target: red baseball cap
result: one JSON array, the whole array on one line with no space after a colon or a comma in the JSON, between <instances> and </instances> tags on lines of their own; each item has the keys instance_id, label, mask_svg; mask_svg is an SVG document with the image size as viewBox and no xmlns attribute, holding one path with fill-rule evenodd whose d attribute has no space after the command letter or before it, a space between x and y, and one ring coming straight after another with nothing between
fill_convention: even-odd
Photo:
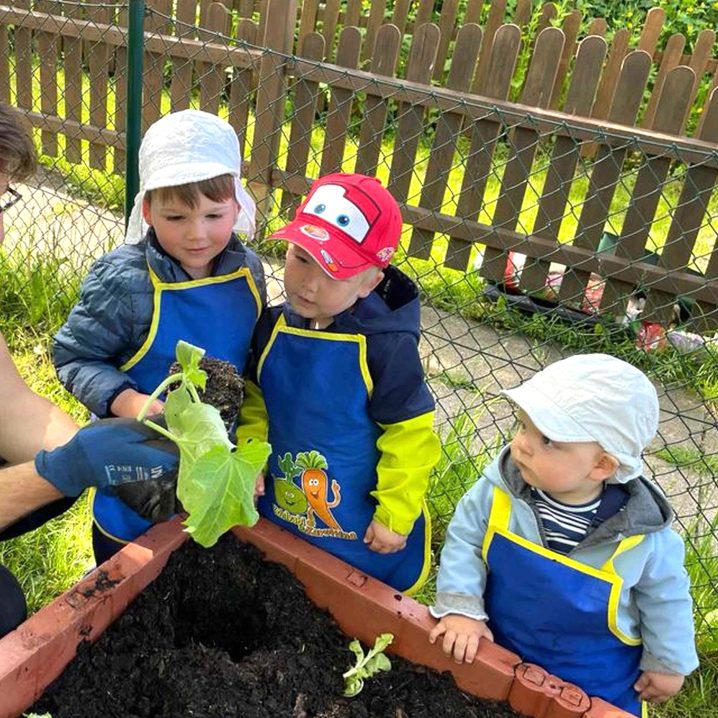
<instances>
[{"instance_id":1,"label":"red baseball cap","mask_svg":"<svg viewBox=\"0 0 718 718\"><path fill-rule=\"evenodd\" d=\"M270 236L268 240L285 240L304 248L329 276L338 280L350 278L372 266L383 268L388 266L399 242L402 228L402 220L399 206L391 194L376 178L358 174L333 173L320 178L314 182L305 200L299 207L292 221Z\"/></svg>"}]
</instances>

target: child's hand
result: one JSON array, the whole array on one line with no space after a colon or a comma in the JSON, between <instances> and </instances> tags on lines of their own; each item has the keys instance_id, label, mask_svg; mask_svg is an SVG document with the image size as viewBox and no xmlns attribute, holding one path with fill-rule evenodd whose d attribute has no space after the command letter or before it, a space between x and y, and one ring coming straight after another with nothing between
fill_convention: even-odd
<instances>
[{"instance_id":1,"label":"child's hand","mask_svg":"<svg viewBox=\"0 0 718 718\"><path fill-rule=\"evenodd\" d=\"M363 541L373 551L384 554L394 553L403 549L406 545L407 537L391 530L376 520L372 520L365 534Z\"/></svg>"},{"instance_id":2,"label":"child's hand","mask_svg":"<svg viewBox=\"0 0 718 718\"><path fill-rule=\"evenodd\" d=\"M448 615L442 617L430 633L429 638L430 643L435 643L437 638L443 635L442 650L449 657L453 656L457 663L472 663L478 650L480 638L486 638L493 642L493 635L485 621L471 618L461 615Z\"/></svg>"},{"instance_id":3,"label":"child's hand","mask_svg":"<svg viewBox=\"0 0 718 718\"><path fill-rule=\"evenodd\" d=\"M263 472L260 472L257 476L255 482L254 496L255 502L260 497L265 495L265 477Z\"/></svg>"},{"instance_id":4,"label":"child's hand","mask_svg":"<svg viewBox=\"0 0 718 718\"><path fill-rule=\"evenodd\" d=\"M149 395L138 392L133 389L126 389L117 395L110 406L110 410L113 415L119 417L136 418L144 406L149 397ZM163 413L164 408L163 401L155 400L150 407L147 413L150 416Z\"/></svg>"},{"instance_id":5,"label":"child's hand","mask_svg":"<svg viewBox=\"0 0 718 718\"><path fill-rule=\"evenodd\" d=\"M684 681L684 676L680 674L670 673L663 673L652 671L646 671L641 674L638 680L634 685L634 689L639 693L639 696L642 700L654 703L662 703L666 701L678 692L682 686Z\"/></svg>"}]
</instances>

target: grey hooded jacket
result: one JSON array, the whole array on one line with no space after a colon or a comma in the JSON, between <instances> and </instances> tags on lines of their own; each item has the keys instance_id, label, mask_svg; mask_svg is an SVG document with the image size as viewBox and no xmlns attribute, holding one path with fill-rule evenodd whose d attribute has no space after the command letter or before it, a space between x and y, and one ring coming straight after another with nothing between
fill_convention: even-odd
<instances>
[{"instance_id":1,"label":"grey hooded jacket","mask_svg":"<svg viewBox=\"0 0 718 718\"><path fill-rule=\"evenodd\" d=\"M618 628L626 635L642 639L643 651L640 670L688 674L698 666L688 577L684 567L684 547L682 539L670 526L674 513L654 483L638 477L625 484L630 496L625 507L590 532L569 554L570 558L598 569L609 559L623 538L645 533L643 541L614 558L615 569L623 580L617 614ZM531 497L530 488L522 479L506 447L460 501L448 528L437 580L437 598L430 612L437 618L450 614L459 614L482 620L490 619L485 612L483 597L488 569L482 558L482 545L488 522L496 485L507 492L511 501L510 531L541 546L547 546L540 519Z\"/></svg>"}]
</instances>

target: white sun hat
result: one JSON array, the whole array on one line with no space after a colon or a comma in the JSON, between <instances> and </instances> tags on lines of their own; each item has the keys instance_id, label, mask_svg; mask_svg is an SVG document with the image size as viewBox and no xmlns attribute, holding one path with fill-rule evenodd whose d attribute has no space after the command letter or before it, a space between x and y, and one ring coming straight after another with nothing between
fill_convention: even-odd
<instances>
[{"instance_id":1,"label":"white sun hat","mask_svg":"<svg viewBox=\"0 0 718 718\"><path fill-rule=\"evenodd\" d=\"M562 442L596 442L619 461L620 465L612 482L623 483L643 474L642 452L655 435L658 425L659 407L656 389L644 373L626 362L605 354L586 354L573 356L553 363L519 386L502 392L523 410L540 432L553 441Z\"/></svg>"},{"instance_id":2,"label":"white sun hat","mask_svg":"<svg viewBox=\"0 0 718 718\"><path fill-rule=\"evenodd\" d=\"M234 177L235 197L241 208L234 230L251 237L254 232L256 212L255 203L240 183L241 159L238 139L235 131L230 124L215 115L199 110L189 109L167 115L150 126L143 138L139 152L140 190L136 196L126 231L125 242L129 244L137 244L144 236L148 228L142 217L142 205L145 191L197 182L228 174Z\"/></svg>"}]
</instances>

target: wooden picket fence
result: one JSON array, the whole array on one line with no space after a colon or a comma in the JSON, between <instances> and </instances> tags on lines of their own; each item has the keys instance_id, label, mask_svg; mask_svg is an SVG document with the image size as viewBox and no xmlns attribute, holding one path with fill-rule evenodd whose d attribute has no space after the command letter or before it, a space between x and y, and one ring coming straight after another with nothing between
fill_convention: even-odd
<instances>
[{"instance_id":1,"label":"wooden picket fence","mask_svg":"<svg viewBox=\"0 0 718 718\"><path fill-rule=\"evenodd\" d=\"M551 26L553 4L543 6L530 47L530 65L518 84L515 72L528 42L521 29L531 20L531 2L517 2L513 23L505 24L505 2L492 2L484 28L477 24L483 3L470 1L459 23L456 2L444 1L439 24L427 22L434 4L421 1L410 23L407 0L395 3L392 22L385 22L383 4L373 2L368 16L361 13L361 2L303 2L299 13L296 0L239 1L235 7L192 0L151 0L145 26L144 127L168 110L188 108L195 92L198 106L211 112L226 111L242 142L248 180L264 218L290 210L310 185L310 165L316 161L320 174L345 169L350 138L357 135L353 169L373 175L388 167L388 184L411 227L408 255L428 259L438 240L448 243L441 262L464 272L477 260L472 248L483 245L479 274L490 282L504 282L509 251L529 257L520 277L520 290L532 294L545 288L552 262L564 266L558 301L580 306L591 282L603 280L599 311L621 316L637 286L646 294L645 318L668 323L678 295L694 301L692 327L706 333L718 327L718 248L696 259L696 240L710 223L709 206L718 173L718 95L710 91L692 138L685 136L686 123L706 73L716 73L705 34L684 65L678 41L655 53L663 11L651 10L637 47L629 50L628 33L619 29L610 47L604 38L605 23L593 22L586 37L576 43L581 18L573 12L560 28ZM61 151L70 162L83 163L82 141L89 142L89 166L108 170L108 147L113 150L111 170L123 173L126 70L126 10L48 0L17 0L13 6L0 6L0 101L13 101L42 132L42 152L55 157ZM650 232L668 183L681 185L663 248L657 256L650 248ZM579 181L587 183L574 233L559 240L560 225L570 211L569 196ZM625 213L615 254L598 254L599 243L612 215ZM526 228L521 218L528 192L541 177L534 226ZM315 153L309 138L319 112L323 114L323 147ZM628 188L630 196L624 207L615 207L617 189ZM450 197L449 177L458 172L460 191ZM499 182L498 197L490 202L486 194L490 182ZM659 63L652 93L647 91L654 61ZM421 191L411 189L421 163ZM411 48L402 59L402 42L409 36ZM64 87L58 86L58 65L63 69ZM428 148L428 160L419 160L421 147ZM393 150L387 157L385 147L393 136ZM281 203L275 205L275 190L282 190Z\"/></svg>"}]
</instances>

